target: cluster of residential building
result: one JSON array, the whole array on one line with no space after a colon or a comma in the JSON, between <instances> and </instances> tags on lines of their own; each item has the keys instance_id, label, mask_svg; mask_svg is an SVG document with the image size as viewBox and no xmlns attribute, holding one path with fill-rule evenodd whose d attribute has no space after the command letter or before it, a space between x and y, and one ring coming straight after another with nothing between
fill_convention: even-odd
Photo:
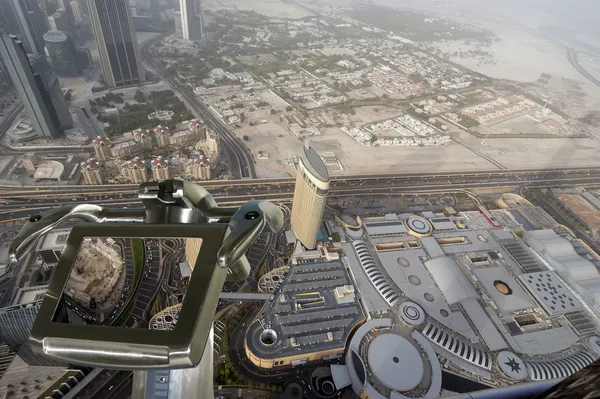
<instances>
[{"instance_id":1,"label":"cluster of residential building","mask_svg":"<svg viewBox=\"0 0 600 399\"><path fill-rule=\"evenodd\" d=\"M382 121L361 127L342 127L343 131L364 146L379 145L391 145L416 146L444 144L450 141L450 137L431 125L410 115L406 114L398 117Z\"/></svg>"},{"instance_id":2,"label":"cluster of residential building","mask_svg":"<svg viewBox=\"0 0 600 399\"><path fill-rule=\"evenodd\" d=\"M81 163L81 171L87 184L120 183L125 182L142 183L148 181L152 178L157 181L178 178L194 180L207 180L211 178L211 171L218 162L219 156L219 139L215 134L207 130L203 123L197 120L192 120L184 123L188 129L172 132L167 127L159 125L153 129L147 130L138 129L131 133L132 139L113 144L107 137L97 137L93 142L96 157ZM168 150L172 146L178 148L183 146L192 147L190 156L172 153L170 157L155 156L148 161L141 158L144 152L163 148Z\"/></svg>"},{"instance_id":3,"label":"cluster of residential building","mask_svg":"<svg viewBox=\"0 0 600 399\"><path fill-rule=\"evenodd\" d=\"M523 114L539 106L536 102L526 98L516 98L515 101L502 97L498 97L494 101L486 102L470 106L462 109L463 113L472 117L482 124L487 125L496 123L509 118Z\"/></svg>"}]
</instances>

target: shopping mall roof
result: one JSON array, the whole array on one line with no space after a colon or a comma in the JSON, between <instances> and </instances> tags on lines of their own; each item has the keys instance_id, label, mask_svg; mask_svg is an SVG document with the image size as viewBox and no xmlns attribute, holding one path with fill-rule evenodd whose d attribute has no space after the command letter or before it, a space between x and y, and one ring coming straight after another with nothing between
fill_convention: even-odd
<instances>
[{"instance_id":1,"label":"shopping mall roof","mask_svg":"<svg viewBox=\"0 0 600 399\"><path fill-rule=\"evenodd\" d=\"M453 258L445 256L433 259L424 262L426 267L443 293L447 301L451 305L467 298L477 298L478 296L472 285Z\"/></svg>"}]
</instances>

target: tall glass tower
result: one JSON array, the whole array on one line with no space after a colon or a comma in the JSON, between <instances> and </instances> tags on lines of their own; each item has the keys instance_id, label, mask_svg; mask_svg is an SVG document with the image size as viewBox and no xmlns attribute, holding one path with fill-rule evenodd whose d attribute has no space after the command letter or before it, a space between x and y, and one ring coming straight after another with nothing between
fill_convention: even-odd
<instances>
[{"instance_id":1,"label":"tall glass tower","mask_svg":"<svg viewBox=\"0 0 600 399\"><path fill-rule=\"evenodd\" d=\"M145 73L142 62L132 19L131 10L128 1L120 0L89 0L90 15L98 48L105 81L108 86L115 87L137 84L145 81Z\"/></svg>"},{"instance_id":2,"label":"tall glass tower","mask_svg":"<svg viewBox=\"0 0 600 399\"><path fill-rule=\"evenodd\" d=\"M204 26L202 7L200 0L180 0L181 23L182 31L182 35L184 39L193 40L200 40L203 36L204 30Z\"/></svg>"},{"instance_id":3,"label":"tall glass tower","mask_svg":"<svg viewBox=\"0 0 600 399\"><path fill-rule=\"evenodd\" d=\"M39 6L36 0L13 0L18 20L23 34L22 40L26 41L28 45L28 50L32 53L40 55L44 55L44 45L43 35L50 30L49 22L46 16ZM12 34L14 32L8 32Z\"/></svg>"},{"instance_id":4,"label":"tall glass tower","mask_svg":"<svg viewBox=\"0 0 600 399\"><path fill-rule=\"evenodd\" d=\"M55 138L61 135L65 129L72 127L72 120L62 94L62 90L58 81L52 70L48 66L44 57L37 57L34 68L31 64L22 43L14 36L0 35L0 57L23 103L34 128L41 137L49 139Z\"/></svg>"}]
</instances>

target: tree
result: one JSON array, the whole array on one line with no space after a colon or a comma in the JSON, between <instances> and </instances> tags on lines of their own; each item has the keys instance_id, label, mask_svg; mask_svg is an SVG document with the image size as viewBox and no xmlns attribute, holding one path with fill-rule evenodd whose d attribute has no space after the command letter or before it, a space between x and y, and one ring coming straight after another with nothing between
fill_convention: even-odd
<instances>
[{"instance_id":1,"label":"tree","mask_svg":"<svg viewBox=\"0 0 600 399\"><path fill-rule=\"evenodd\" d=\"M245 141L249 141L250 140L248 135L243 135L243 140Z\"/></svg>"},{"instance_id":2,"label":"tree","mask_svg":"<svg viewBox=\"0 0 600 399\"><path fill-rule=\"evenodd\" d=\"M72 97L72 95L71 91L70 91L66 93L64 97L65 101L70 102Z\"/></svg>"},{"instance_id":3,"label":"tree","mask_svg":"<svg viewBox=\"0 0 600 399\"><path fill-rule=\"evenodd\" d=\"M288 112L293 110L293 107L289 105L286 107L286 111L288 111Z\"/></svg>"},{"instance_id":4,"label":"tree","mask_svg":"<svg viewBox=\"0 0 600 399\"><path fill-rule=\"evenodd\" d=\"M276 114L276 110L275 109L271 109L270 112L271 116L272 115Z\"/></svg>"},{"instance_id":5,"label":"tree","mask_svg":"<svg viewBox=\"0 0 600 399\"><path fill-rule=\"evenodd\" d=\"M245 120L245 112L244 114L243 112L239 114L240 120L242 122L246 121Z\"/></svg>"},{"instance_id":6,"label":"tree","mask_svg":"<svg viewBox=\"0 0 600 399\"><path fill-rule=\"evenodd\" d=\"M97 107L93 106L90 109L90 110L93 114L97 114L98 112L98 111Z\"/></svg>"},{"instance_id":7,"label":"tree","mask_svg":"<svg viewBox=\"0 0 600 399\"><path fill-rule=\"evenodd\" d=\"M144 93L140 90L137 90L135 93L134 97L133 97L135 101L139 102L137 103L142 103L146 102L146 97Z\"/></svg>"}]
</instances>

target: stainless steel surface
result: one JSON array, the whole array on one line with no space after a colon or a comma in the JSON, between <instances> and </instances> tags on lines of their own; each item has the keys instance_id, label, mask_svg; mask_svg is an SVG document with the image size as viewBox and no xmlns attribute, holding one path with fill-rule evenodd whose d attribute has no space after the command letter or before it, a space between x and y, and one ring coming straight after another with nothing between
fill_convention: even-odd
<instances>
[{"instance_id":1,"label":"stainless steel surface","mask_svg":"<svg viewBox=\"0 0 600 399\"><path fill-rule=\"evenodd\" d=\"M170 398L179 398L202 399L214 397L213 380L213 329L211 328L209 337L206 343L202 357L198 365L192 368L172 370L170 374L169 387L168 394Z\"/></svg>"},{"instance_id":2,"label":"stainless steel surface","mask_svg":"<svg viewBox=\"0 0 600 399\"><path fill-rule=\"evenodd\" d=\"M202 187L191 183L171 180L159 183L147 183L140 186L138 196L144 205L144 209L114 210L91 204L61 207L32 217L25 224L10 247L10 261L16 261L33 248L43 234L71 219L80 219L86 222L73 227L31 332L30 343L34 350L74 364L107 368L136 370L133 384L135 398L143 398L147 382L147 370L173 369L169 389L170 397L207 398L213 396L213 359L212 322L224 280L242 280L249 275L250 267L245 254L264 228L272 232L279 231L283 227L284 215L279 206L263 201L250 201L239 208L219 208L210 193ZM167 331L53 322L59 306L64 306L61 300L81 243L85 237L162 237L201 238L200 261L194 269L182 306L176 329Z\"/></svg>"},{"instance_id":3,"label":"stainless steel surface","mask_svg":"<svg viewBox=\"0 0 600 399\"><path fill-rule=\"evenodd\" d=\"M229 224L231 228L231 232L224 242L219 250L217 257L219 266L225 268L229 268L228 280L233 281L238 281L247 278L249 274L250 267L244 254L247 252L251 244L255 241L262 230L266 227L272 232L278 231L282 228L284 220L284 215L282 210L274 204L264 201L249 201L243 204L233 216Z\"/></svg>"},{"instance_id":4,"label":"stainless steel surface","mask_svg":"<svg viewBox=\"0 0 600 399\"><path fill-rule=\"evenodd\" d=\"M156 225L143 223L139 224L105 224L83 223L73 227L46 293L30 334L30 344L33 350L73 364L114 369L155 369L192 367L200 361L212 324L220 293L228 270L217 266L217 252L229 229L228 225L220 223L210 224L174 224ZM202 263L194 268L178 319L177 328L169 331L53 322L57 310L62 304L61 300L81 243L85 237L102 237L119 238L138 237L155 238L182 237L203 239L199 255Z\"/></svg>"},{"instance_id":5,"label":"stainless steel surface","mask_svg":"<svg viewBox=\"0 0 600 399\"><path fill-rule=\"evenodd\" d=\"M38 239L45 233L71 219L80 219L84 221L97 223L120 222L126 223L135 222L144 222L145 211L142 209L132 209L122 210L106 209L100 206L92 204L82 204L74 206L63 206L46 212L31 216L29 220L27 221L11 244L9 251L9 258L10 262L17 262L26 253L32 250Z\"/></svg>"}]
</instances>

